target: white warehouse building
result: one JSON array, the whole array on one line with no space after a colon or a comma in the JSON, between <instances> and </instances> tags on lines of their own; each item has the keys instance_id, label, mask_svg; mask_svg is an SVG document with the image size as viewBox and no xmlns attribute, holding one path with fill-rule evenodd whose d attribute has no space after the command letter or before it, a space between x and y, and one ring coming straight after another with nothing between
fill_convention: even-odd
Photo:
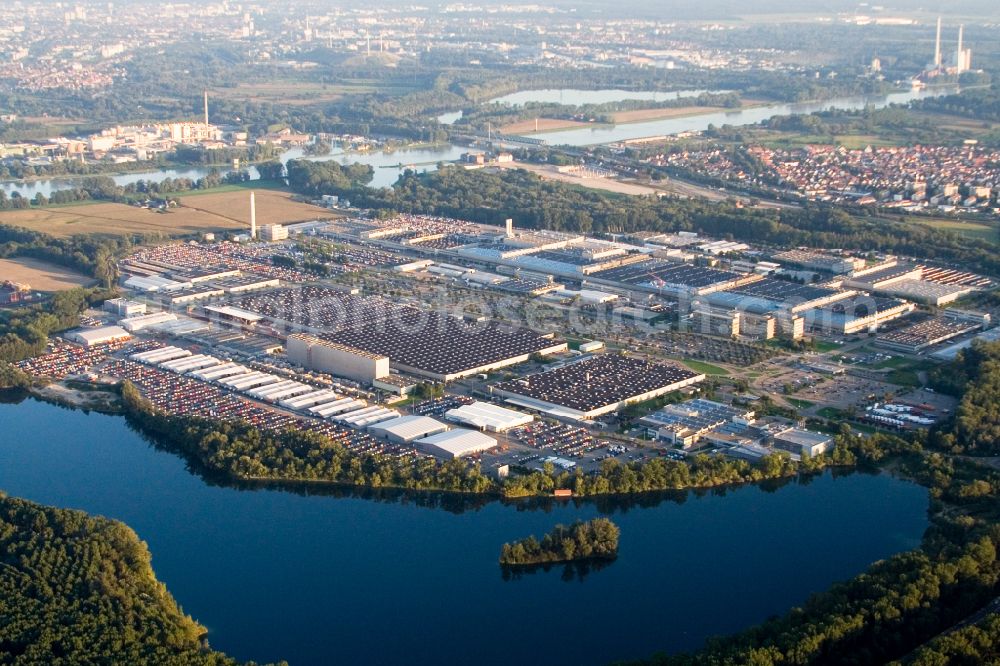
<instances>
[{"instance_id":1,"label":"white warehouse building","mask_svg":"<svg viewBox=\"0 0 1000 666\"><path fill-rule=\"evenodd\" d=\"M415 440L448 431L448 425L429 417L413 415L407 415L378 423L368 427L369 433L376 437L397 443L409 443Z\"/></svg>"},{"instance_id":2,"label":"white warehouse building","mask_svg":"<svg viewBox=\"0 0 1000 666\"><path fill-rule=\"evenodd\" d=\"M531 415L485 402L476 402L471 404L448 410L444 415L448 420L456 422L482 430L494 432L501 432L531 423L535 418Z\"/></svg>"},{"instance_id":3,"label":"white warehouse building","mask_svg":"<svg viewBox=\"0 0 1000 666\"><path fill-rule=\"evenodd\" d=\"M454 459L479 453L492 449L497 446L497 442L494 438L479 432L465 429L455 429L419 439L414 442L417 448L426 453L445 459Z\"/></svg>"},{"instance_id":4,"label":"white warehouse building","mask_svg":"<svg viewBox=\"0 0 1000 666\"><path fill-rule=\"evenodd\" d=\"M128 339L132 337L127 331L117 326L107 326L96 328L80 328L67 332L64 336L71 341L89 347Z\"/></svg>"}]
</instances>

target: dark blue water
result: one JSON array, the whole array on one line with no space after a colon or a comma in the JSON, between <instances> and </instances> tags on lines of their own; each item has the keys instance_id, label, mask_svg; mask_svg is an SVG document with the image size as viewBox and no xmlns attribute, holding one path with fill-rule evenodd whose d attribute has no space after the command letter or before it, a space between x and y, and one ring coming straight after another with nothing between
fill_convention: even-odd
<instances>
[{"instance_id":1,"label":"dark blue water","mask_svg":"<svg viewBox=\"0 0 1000 666\"><path fill-rule=\"evenodd\" d=\"M927 494L922 488L884 475L824 476L766 491L753 486L700 496L645 498L642 506L606 502L541 506L453 501L433 508L434 497L304 495L275 489L242 490L214 485L191 473L180 458L156 449L117 417L81 413L30 400L0 406L0 489L38 502L81 509L125 521L150 545L155 571L187 612L209 628L212 646L240 659L288 660L293 664L588 664L694 648L710 635L736 631L803 602L810 594L862 571L873 561L917 545L926 525ZM547 531L553 524L608 513L622 529L619 560L582 577L559 567L504 581L496 561L502 542Z\"/></svg>"}]
</instances>

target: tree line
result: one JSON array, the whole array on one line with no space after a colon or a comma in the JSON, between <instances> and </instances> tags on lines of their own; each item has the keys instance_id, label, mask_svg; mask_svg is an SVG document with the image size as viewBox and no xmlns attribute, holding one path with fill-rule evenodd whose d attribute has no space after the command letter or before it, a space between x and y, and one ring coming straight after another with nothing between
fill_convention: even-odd
<instances>
[{"instance_id":1,"label":"tree line","mask_svg":"<svg viewBox=\"0 0 1000 666\"><path fill-rule=\"evenodd\" d=\"M38 177L87 176L128 172L139 172L159 168L170 168L180 166L200 165L207 166L230 165L236 158L242 162L253 162L275 158L281 154L282 149L269 143L244 147L206 149L199 146L181 145L170 152L158 154L154 159L130 162L61 160L54 161L50 164L36 165L10 160L0 164L0 179L25 179Z\"/></svg>"},{"instance_id":2,"label":"tree line","mask_svg":"<svg viewBox=\"0 0 1000 666\"><path fill-rule=\"evenodd\" d=\"M959 93L938 97L932 97L913 102L913 106L919 109L941 113L957 115L985 121L1000 121L1000 84L995 84L989 87L966 90Z\"/></svg>"},{"instance_id":3,"label":"tree line","mask_svg":"<svg viewBox=\"0 0 1000 666\"><path fill-rule=\"evenodd\" d=\"M479 466L460 459L442 462L428 457L396 458L371 454L356 454L329 437L300 429L276 432L259 429L246 422L226 422L185 415L170 415L154 408L131 383L126 382L120 387L124 410L131 423L191 459L206 470L237 480L257 480L307 482L324 482L363 487L445 491L511 498L550 497L558 490L569 490L578 497L616 495L711 487L793 477L800 473L816 473L830 466L874 465L889 455L906 454L914 445L900 438L882 434L869 438L853 437L845 426L832 452L796 463L783 453L775 453L753 463L720 455L694 455L688 462L662 458L624 463L608 458L595 473L556 470L550 463L537 470L520 469L501 481L485 474Z\"/></svg>"},{"instance_id":4,"label":"tree line","mask_svg":"<svg viewBox=\"0 0 1000 666\"><path fill-rule=\"evenodd\" d=\"M78 185L52 191L50 196L38 191L33 198L29 199L15 190L8 196L5 191L0 190L0 210L21 210L36 206L72 204L87 201L106 201L118 203L132 203L160 196L196 190L210 189L224 185L239 184L250 180L250 173L245 170L224 172L214 169L199 179L181 178L165 178L159 181L141 179L135 182L120 186L109 176L92 176L82 179Z\"/></svg>"}]
</instances>

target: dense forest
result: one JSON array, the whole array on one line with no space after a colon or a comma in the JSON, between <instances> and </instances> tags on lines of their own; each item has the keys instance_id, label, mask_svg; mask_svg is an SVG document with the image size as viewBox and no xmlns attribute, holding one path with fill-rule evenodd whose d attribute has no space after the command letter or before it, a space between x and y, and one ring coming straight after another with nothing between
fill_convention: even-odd
<instances>
[{"instance_id":1,"label":"dense forest","mask_svg":"<svg viewBox=\"0 0 1000 666\"><path fill-rule=\"evenodd\" d=\"M354 180L348 188L344 177L325 179L322 171L310 162L293 162L300 173L290 181L291 188L312 194L337 194L348 197L357 206L387 211L441 215L501 226L507 218L513 218L516 226L584 233L626 233L636 231L695 231L708 235L787 247L803 246L885 252L924 259L949 261L989 274L1000 275L1000 260L992 244L919 225L899 223L888 219L851 214L831 206L812 204L799 208L780 209L739 208L735 204L689 200L656 199L616 195L546 180L524 170L504 170L494 173L446 166L428 174L404 173L393 188L372 189Z\"/></svg>"},{"instance_id":2,"label":"dense forest","mask_svg":"<svg viewBox=\"0 0 1000 666\"><path fill-rule=\"evenodd\" d=\"M934 443L950 452L980 455L1000 455L1000 342L983 343L977 340L971 347L961 351L956 359L935 369L930 376L932 386L939 390L962 398L952 420L944 427L934 431Z\"/></svg>"},{"instance_id":3,"label":"dense forest","mask_svg":"<svg viewBox=\"0 0 1000 666\"><path fill-rule=\"evenodd\" d=\"M1000 121L1000 84L995 84L990 87L966 90L956 94L939 97L924 99L914 103L914 108L948 114L958 115L980 120L996 122Z\"/></svg>"},{"instance_id":4,"label":"dense forest","mask_svg":"<svg viewBox=\"0 0 1000 666\"><path fill-rule=\"evenodd\" d=\"M124 524L76 511L46 507L0 494L0 663L27 666L112 663L140 665L180 665L229 666L237 663L221 653L210 650L204 639L206 630L182 612L163 584L155 579L147 546Z\"/></svg>"},{"instance_id":5,"label":"dense forest","mask_svg":"<svg viewBox=\"0 0 1000 666\"><path fill-rule=\"evenodd\" d=\"M611 560L617 557L620 531L617 525L605 518L596 518L585 522L579 520L569 526L557 525L539 541L533 535L513 543L504 543L499 560L502 566L528 566L542 564L594 560Z\"/></svg>"}]
</instances>

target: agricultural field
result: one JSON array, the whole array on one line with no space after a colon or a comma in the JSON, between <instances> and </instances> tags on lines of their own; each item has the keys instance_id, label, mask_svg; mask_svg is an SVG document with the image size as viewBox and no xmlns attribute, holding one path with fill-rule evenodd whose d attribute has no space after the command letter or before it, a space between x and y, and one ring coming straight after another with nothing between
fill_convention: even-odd
<instances>
[{"instance_id":1,"label":"agricultural field","mask_svg":"<svg viewBox=\"0 0 1000 666\"><path fill-rule=\"evenodd\" d=\"M842 146L850 150L863 149L869 146L873 148L901 146L908 143L906 139L902 137L881 136L874 134L853 134L833 135L803 134L788 132L772 132L762 137L764 144L774 148L795 148L810 145L831 145Z\"/></svg>"},{"instance_id":2,"label":"agricultural field","mask_svg":"<svg viewBox=\"0 0 1000 666\"><path fill-rule=\"evenodd\" d=\"M639 109L612 113L611 118L615 124L620 124L640 122L663 119L694 116L713 113L723 110L722 107L698 106L685 106L683 107Z\"/></svg>"},{"instance_id":3,"label":"agricultural field","mask_svg":"<svg viewBox=\"0 0 1000 666\"><path fill-rule=\"evenodd\" d=\"M347 81L336 84L326 84L318 82L287 80L280 80L255 83L242 83L234 87L218 88L209 91L210 96L233 100L248 101L256 103L278 103L296 106L303 106L336 101L347 95L367 94L377 92L391 92L392 88L384 86L380 82L363 80ZM396 92L403 94L410 91L402 89Z\"/></svg>"},{"instance_id":4,"label":"agricultural field","mask_svg":"<svg viewBox=\"0 0 1000 666\"><path fill-rule=\"evenodd\" d=\"M245 189L237 188L233 190L180 196L180 207L161 212L118 203L94 203L48 208L0 212L0 223L27 228L59 237L81 234L143 234L160 233L165 235L176 236L208 231L232 231L246 229L249 224L249 192ZM335 213L304 203L292 201L288 193L271 190L256 191L257 224L260 225L339 217Z\"/></svg>"},{"instance_id":5,"label":"agricultural field","mask_svg":"<svg viewBox=\"0 0 1000 666\"><path fill-rule=\"evenodd\" d=\"M909 221L936 229L953 232L968 238L996 242L1000 239L1000 234L997 227L985 223L951 218L915 216Z\"/></svg>"},{"instance_id":6,"label":"agricultural field","mask_svg":"<svg viewBox=\"0 0 1000 666\"><path fill-rule=\"evenodd\" d=\"M646 196L654 195L658 192L656 188L634 182L624 182L611 178L592 177L560 172L554 165L539 165L517 162L516 163L496 165L500 168L525 169L547 180L551 180L592 189L596 189L620 194Z\"/></svg>"},{"instance_id":7,"label":"agricultural field","mask_svg":"<svg viewBox=\"0 0 1000 666\"><path fill-rule=\"evenodd\" d=\"M0 281L9 280L19 283L28 283L34 291L56 291L95 284L96 280L75 272L67 268L27 257L17 258L0 258Z\"/></svg>"},{"instance_id":8,"label":"agricultural field","mask_svg":"<svg viewBox=\"0 0 1000 666\"><path fill-rule=\"evenodd\" d=\"M726 376L730 374L727 370L719 366L701 361L690 359L685 359L681 362L690 369L707 375L722 376Z\"/></svg>"},{"instance_id":9,"label":"agricultural field","mask_svg":"<svg viewBox=\"0 0 1000 666\"><path fill-rule=\"evenodd\" d=\"M535 132L541 132L571 129L592 124L579 121L545 118L538 118L536 127L536 120L527 120L509 124L501 127L500 131L507 134L529 135Z\"/></svg>"},{"instance_id":10,"label":"agricultural field","mask_svg":"<svg viewBox=\"0 0 1000 666\"><path fill-rule=\"evenodd\" d=\"M171 214L189 212L212 216L223 222L245 227L249 225L249 190L243 186L227 191L216 191L205 193L193 192L179 195L180 208L174 210ZM256 218L258 227L269 224L281 224L320 219L335 219L343 216L338 213L306 203L294 201L288 192L270 189L255 189Z\"/></svg>"}]
</instances>

